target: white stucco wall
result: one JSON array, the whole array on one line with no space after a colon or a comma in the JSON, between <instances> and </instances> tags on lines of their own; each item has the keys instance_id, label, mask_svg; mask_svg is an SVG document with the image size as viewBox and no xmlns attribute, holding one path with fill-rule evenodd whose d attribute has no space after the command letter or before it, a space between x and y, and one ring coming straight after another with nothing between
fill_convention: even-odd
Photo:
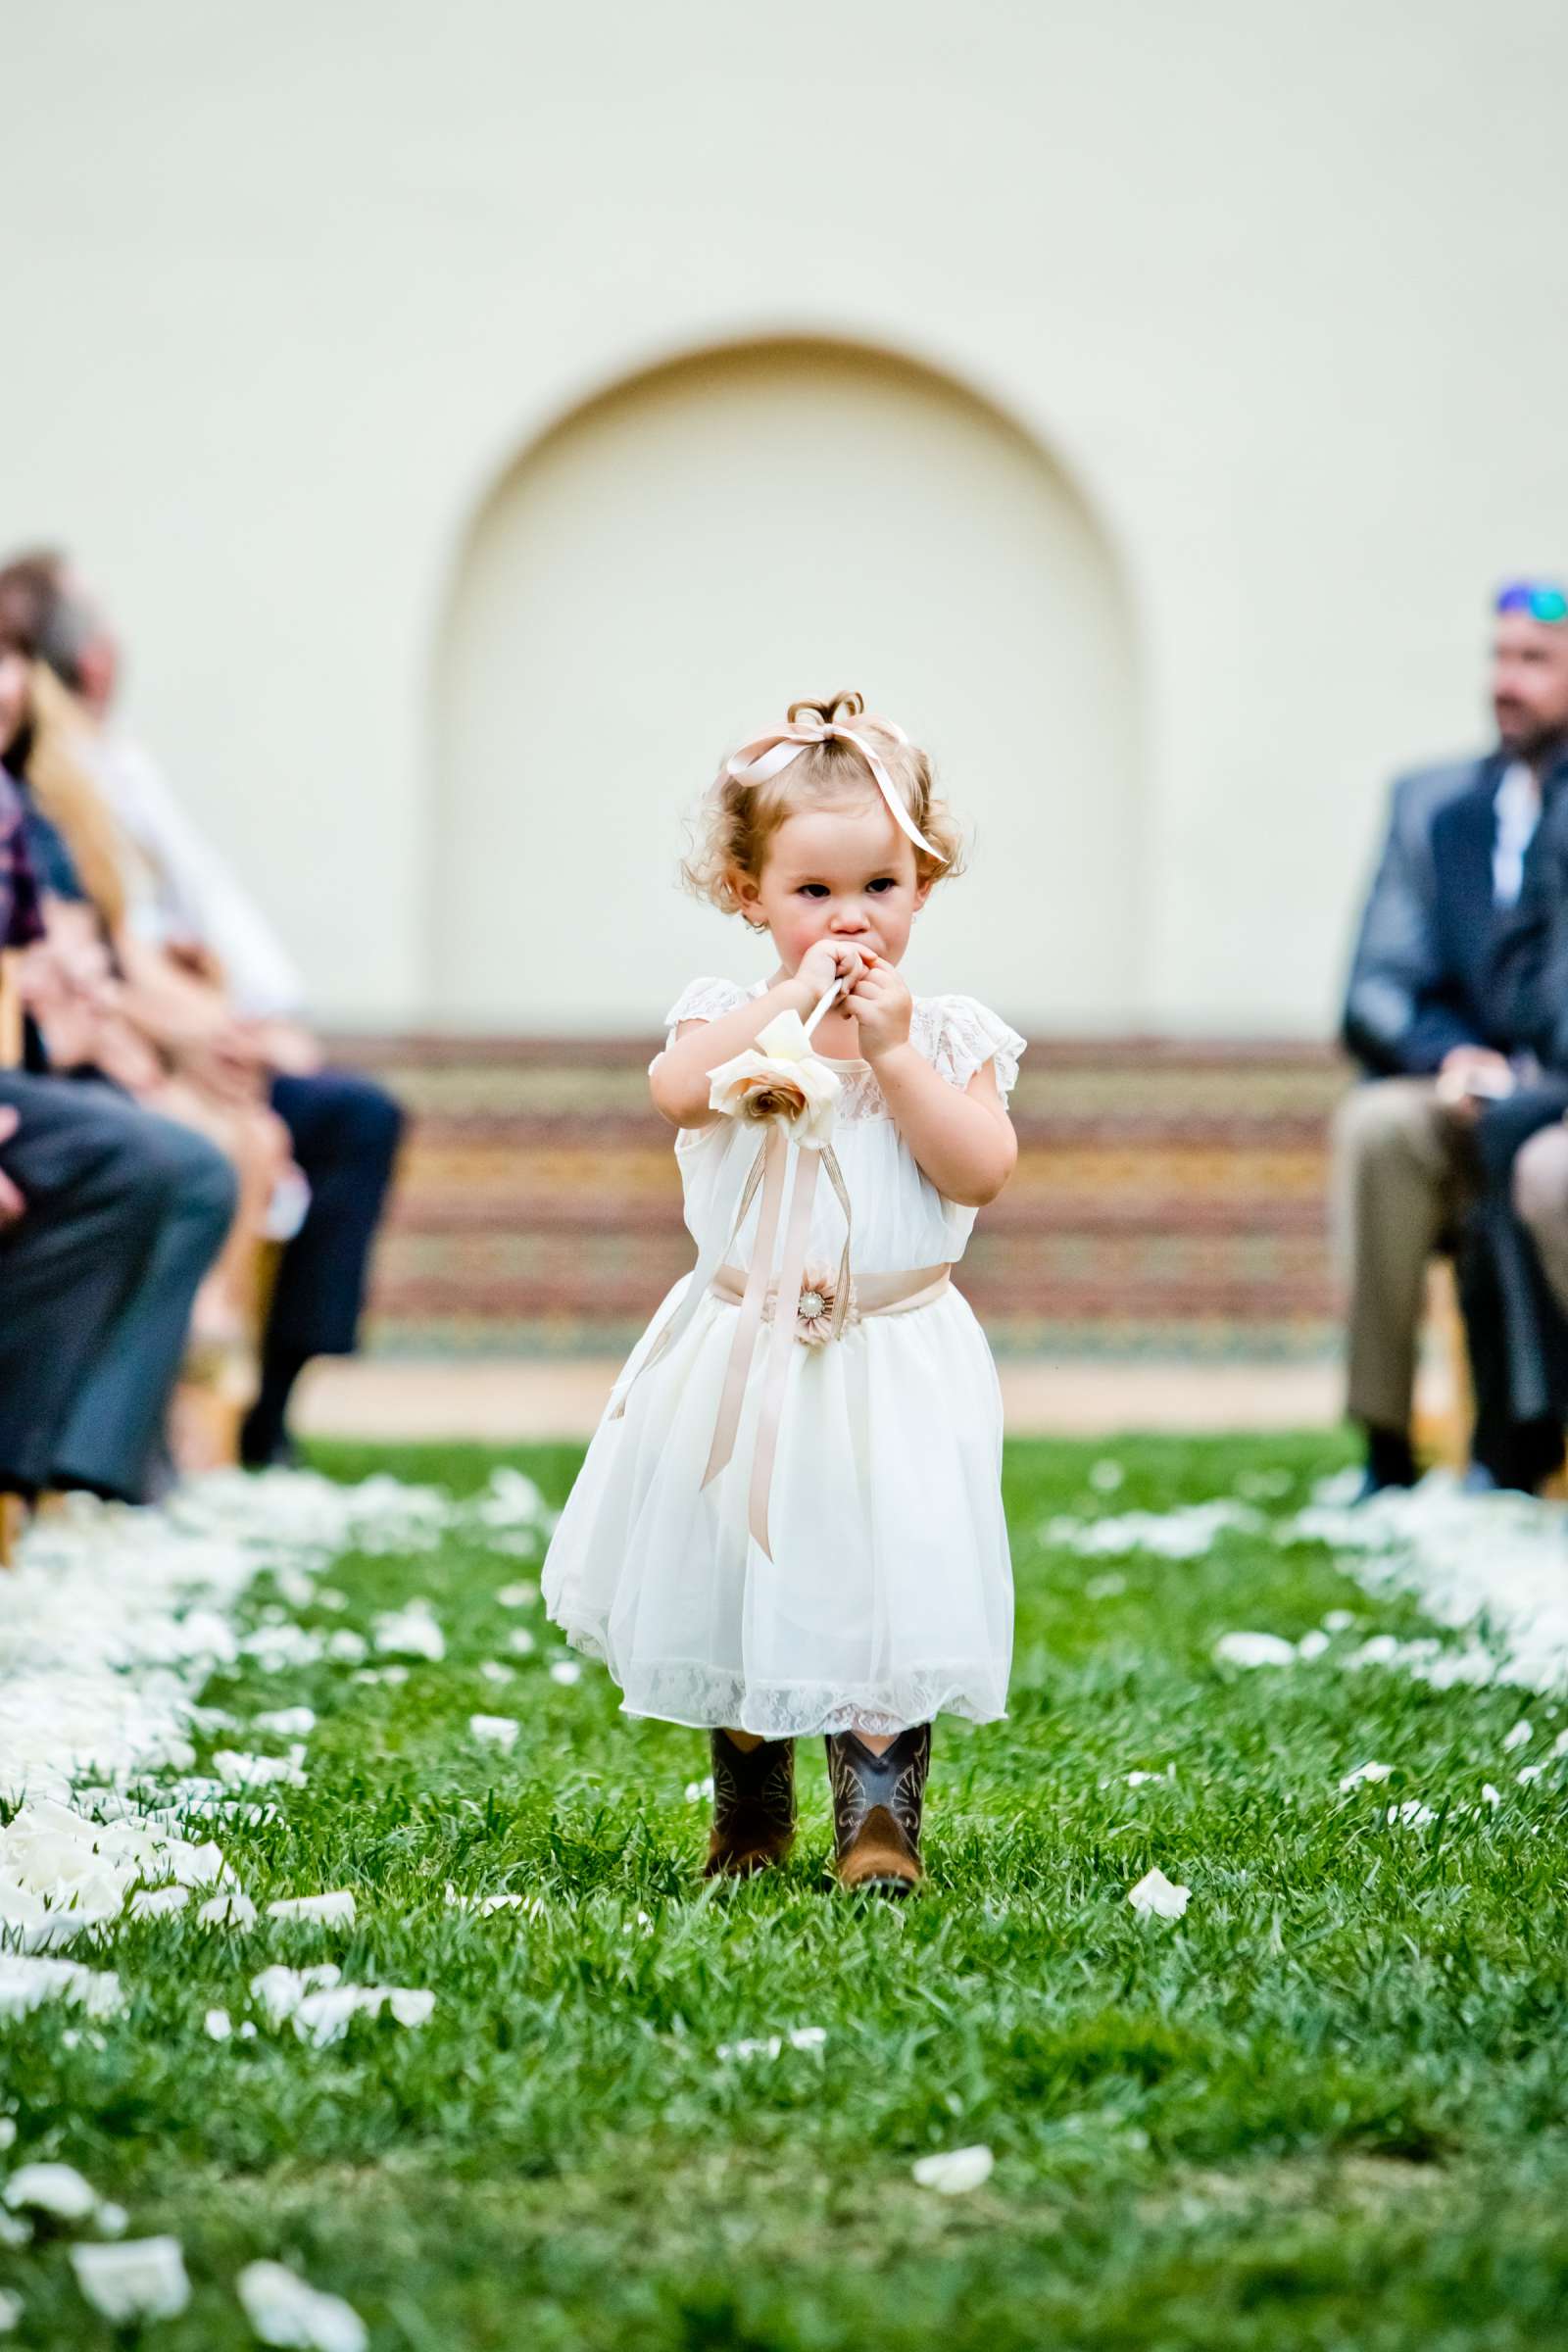
<instances>
[{"instance_id":1,"label":"white stucco wall","mask_svg":"<svg viewBox=\"0 0 1568 2352\"><path fill-rule=\"evenodd\" d=\"M1136 970L1102 1012L1176 1029L1316 1031L1329 1016L1349 917L1392 766L1479 740L1485 590L1497 574L1568 559L1568 442L1555 410L1568 357L1557 186L1568 17L1552 3L1217 0L1175 12L1143 0L1078 6L804 0L785 15L710 5L580 11L453 0L442 10L332 0L214 9L195 0L78 0L70 11L0 10L8 291L0 466L4 536L74 546L127 623L135 718L281 920L328 1015L417 1020L454 992L429 847L450 756L450 623L484 561L484 521L519 455L582 401L668 357L753 338L815 335L910 355L994 402L1068 476L1117 563L1137 669L1140 853ZM1023 951L1009 1005L1041 1021L1054 1009ZM563 1003L520 990L516 1025L556 1025Z\"/></svg>"}]
</instances>

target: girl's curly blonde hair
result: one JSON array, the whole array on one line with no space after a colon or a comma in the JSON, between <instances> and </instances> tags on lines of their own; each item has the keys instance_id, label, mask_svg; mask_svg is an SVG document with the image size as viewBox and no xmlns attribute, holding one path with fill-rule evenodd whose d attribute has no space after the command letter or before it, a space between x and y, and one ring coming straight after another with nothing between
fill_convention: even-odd
<instances>
[{"instance_id":1,"label":"girl's curly blonde hair","mask_svg":"<svg viewBox=\"0 0 1568 2352\"><path fill-rule=\"evenodd\" d=\"M881 806L881 797L863 759L853 745L832 737L807 746L766 783L748 782L722 766L702 807L691 852L680 866L685 887L729 914L743 911L735 880L760 878L771 836L787 817L808 808L866 802ZM935 858L915 849L916 870L924 884L956 876L963 870L963 839L955 818L935 794L928 757L883 717L866 714L859 694L839 694L820 702L798 702L789 707L788 723L855 725L857 732L869 736L914 825L941 855Z\"/></svg>"}]
</instances>

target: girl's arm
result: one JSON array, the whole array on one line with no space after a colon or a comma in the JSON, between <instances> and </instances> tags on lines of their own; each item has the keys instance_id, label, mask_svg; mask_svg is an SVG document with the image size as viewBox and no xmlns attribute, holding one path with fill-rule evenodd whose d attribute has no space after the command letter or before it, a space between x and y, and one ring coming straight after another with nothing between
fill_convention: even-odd
<instances>
[{"instance_id":1,"label":"girl's arm","mask_svg":"<svg viewBox=\"0 0 1568 2352\"><path fill-rule=\"evenodd\" d=\"M835 977L854 978L864 969L861 956L843 943L820 941L807 953L795 974L775 984L761 998L752 999L715 1020L683 1024L674 1043L657 1057L650 1074L650 1089L655 1105L673 1126L689 1130L709 1126L720 1115L710 1107L710 1074L715 1067L754 1045L760 1032L779 1013L793 1009L804 1019Z\"/></svg>"},{"instance_id":2,"label":"girl's arm","mask_svg":"<svg viewBox=\"0 0 1568 2352\"><path fill-rule=\"evenodd\" d=\"M1011 1175L1018 1152L1015 1133L998 1093L994 1060L984 1063L961 1093L943 1077L908 1043L912 999L893 965L877 960L851 992L846 1004L858 1022L861 1052L871 1066L894 1118L923 1173L944 1197L959 1205L979 1208L994 1200Z\"/></svg>"}]
</instances>

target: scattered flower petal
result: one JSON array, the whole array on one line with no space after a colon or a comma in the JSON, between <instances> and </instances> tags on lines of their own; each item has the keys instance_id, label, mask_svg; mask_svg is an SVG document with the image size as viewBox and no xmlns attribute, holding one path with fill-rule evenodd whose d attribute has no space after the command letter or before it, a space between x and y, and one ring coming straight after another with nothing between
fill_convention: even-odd
<instances>
[{"instance_id":1,"label":"scattered flower petal","mask_svg":"<svg viewBox=\"0 0 1568 2352\"><path fill-rule=\"evenodd\" d=\"M318 1719L315 1711L307 1705L285 1707L262 1713L255 1718L256 1728L276 1736L291 1740L306 1737L316 1729Z\"/></svg>"},{"instance_id":2,"label":"scattered flower petal","mask_svg":"<svg viewBox=\"0 0 1568 2352\"><path fill-rule=\"evenodd\" d=\"M294 2352L365 2352L369 2340L366 2326L352 2306L340 2297L316 2289L280 2264L263 2261L247 2265L236 2278L236 2291L253 2332L261 2343Z\"/></svg>"},{"instance_id":3,"label":"scattered flower petal","mask_svg":"<svg viewBox=\"0 0 1568 2352\"><path fill-rule=\"evenodd\" d=\"M257 1908L254 1901L242 1891L232 1890L214 1897L200 1907L196 1916L199 1925L210 1927L249 1928L256 1922Z\"/></svg>"},{"instance_id":4,"label":"scattered flower petal","mask_svg":"<svg viewBox=\"0 0 1568 2352\"><path fill-rule=\"evenodd\" d=\"M496 1595L499 1604L510 1609L532 1606L539 1599L539 1588L536 1582L518 1581L502 1588Z\"/></svg>"},{"instance_id":5,"label":"scattered flower petal","mask_svg":"<svg viewBox=\"0 0 1568 2352\"><path fill-rule=\"evenodd\" d=\"M1176 1919L1184 1914L1190 1899L1190 1890L1187 1886L1173 1884L1159 1868L1153 1866L1129 1892L1126 1900L1140 1915Z\"/></svg>"},{"instance_id":6,"label":"scattered flower petal","mask_svg":"<svg viewBox=\"0 0 1568 2352\"><path fill-rule=\"evenodd\" d=\"M920 2158L912 2167L912 2176L916 2184L945 2195L954 2195L969 2192L983 2185L993 2174L995 2159L989 2146L980 2144Z\"/></svg>"},{"instance_id":7,"label":"scattered flower petal","mask_svg":"<svg viewBox=\"0 0 1568 2352\"><path fill-rule=\"evenodd\" d=\"M1529 1743L1533 1737L1533 1726L1529 1719L1520 1719L1512 1727L1503 1740L1502 1746L1504 1752L1511 1752Z\"/></svg>"},{"instance_id":8,"label":"scattered flower petal","mask_svg":"<svg viewBox=\"0 0 1568 2352\"><path fill-rule=\"evenodd\" d=\"M531 1655L537 1646L535 1636L527 1628L514 1628L509 1636L509 1648L516 1655Z\"/></svg>"},{"instance_id":9,"label":"scattered flower petal","mask_svg":"<svg viewBox=\"0 0 1568 2352\"><path fill-rule=\"evenodd\" d=\"M1348 1791L1362 1784L1381 1783L1387 1781L1392 1775L1393 1767L1377 1761L1368 1761L1355 1768L1341 1779L1339 1785L1341 1792Z\"/></svg>"},{"instance_id":10,"label":"scattered flower petal","mask_svg":"<svg viewBox=\"0 0 1568 2352\"><path fill-rule=\"evenodd\" d=\"M469 1716L468 1727L471 1735L480 1741L510 1751L514 1745L520 1730L520 1723L514 1718L478 1713Z\"/></svg>"},{"instance_id":11,"label":"scattered flower petal","mask_svg":"<svg viewBox=\"0 0 1568 2352\"><path fill-rule=\"evenodd\" d=\"M161 1887L140 1889L131 1895L128 1915L133 1919L155 1918L179 1912L189 1904L190 1888L176 1884Z\"/></svg>"},{"instance_id":12,"label":"scattered flower petal","mask_svg":"<svg viewBox=\"0 0 1568 2352\"><path fill-rule=\"evenodd\" d=\"M445 1656L444 1638L429 1601L421 1597L410 1601L402 1610L380 1613L373 1621L375 1646L380 1652L421 1657L431 1662L440 1662Z\"/></svg>"},{"instance_id":13,"label":"scattered flower petal","mask_svg":"<svg viewBox=\"0 0 1568 2352\"><path fill-rule=\"evenodd\" d=\"M206 2034L215 2041L220 2042L231 2038L232 2025L228 2012L221 2008L211 2008L206 2013L204 2023Z\"/></svg>"},{"instance_id":14,"label":"scattered flower petal","mask_svg":"<svg viewBox=\"0 0 1568 2352\"><path fill-rule=\"evenodd\" d=\"M78 2221L90 2217L99 2206L98 2194L79 2172L64 2162L34 2162L19 2168L4 2184L5 2203L13 2210L28 2209L45 2212L58 2220Z\"/></svg>"},{"instance_id":15,"label":"scattered flower petal","mask_svg":"<svg viewBox=\"0 0 1568 2352\"><path fill-rule=\"evenodd\" d=\"M281 1920L306 1922L317 1925L353 1927L356 1919L356 1902L352 1890L341 1889L291 1898L280 1898L268 1904L268 1917Z\"/></svg>"},{"instance_id":16,"label":"scattered flower petal","mask_svg":"<svg viewBox=\"0 0 1568 2352\"><path fill-rule=\"evenodd\" d=\"M559 1659L550 1666L550 1678L559 1685L574 1685L581 1679L582 1667L577 1661L569 1659Z\"/></svg>"},{"instance_id":17,"label":"scattered flower petal","mask_svg":"<svg viewBox=\"0 0 1568 2352\"><path fill-rule=\"evenodd\" d=\"M83 2296L105 2317L117 2325L147 2319L175 2317L185 2309L191 2295L179 2241L172 2236L157 2236L114 2244L77 2244L71 2248L71 2261Z\"/></svg>"},{"instance_id":18,"label":"scattered flower petal","mask_svg":"<svg viewBox=\"0 0 1568 2352\"><path fill-rule=\"evenodd\" d=\"M1213 1655L1219 1661L1248 1669L1293 1665L1298 1655L1296 1644L1282 1638L1265 1632L1236 1631L1221 1636L1214 1645Z\"/></svg>"}]
</instances>

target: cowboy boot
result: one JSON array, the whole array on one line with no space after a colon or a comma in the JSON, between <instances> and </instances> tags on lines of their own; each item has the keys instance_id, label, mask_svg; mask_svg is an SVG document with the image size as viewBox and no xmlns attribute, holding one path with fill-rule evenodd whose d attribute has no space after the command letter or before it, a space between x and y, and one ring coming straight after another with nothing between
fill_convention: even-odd
<instances>
[{"instance_id":1,"label":"cowboy boot","mask_svg":"<svg viewBox=\"0 0 1568 2352\"><path fill-rule=\"evenodd\" d=\"M929 1765L931 1726L927 1723L906 1730L879 1755L853 1732L826 1737L828 1771L834 1810L836 1876L844 1887L891 1895L906 1895L923 1876L919 1844L923 1796Z\"/></svg>"},{"instance_id":2,"label":"cowboy boot","mask_svg":"<svg viewBox=\"0 0 1568 2352\"><path fill-rule=\"evenodd\" d=\"M710 1734L715 1808L704 1877L744 1877L786 1859L795 1835L794 1748L791 1740L764 1740L753 1749L743 1750L719 1728Z\"/></svg>"}]
</instances>

